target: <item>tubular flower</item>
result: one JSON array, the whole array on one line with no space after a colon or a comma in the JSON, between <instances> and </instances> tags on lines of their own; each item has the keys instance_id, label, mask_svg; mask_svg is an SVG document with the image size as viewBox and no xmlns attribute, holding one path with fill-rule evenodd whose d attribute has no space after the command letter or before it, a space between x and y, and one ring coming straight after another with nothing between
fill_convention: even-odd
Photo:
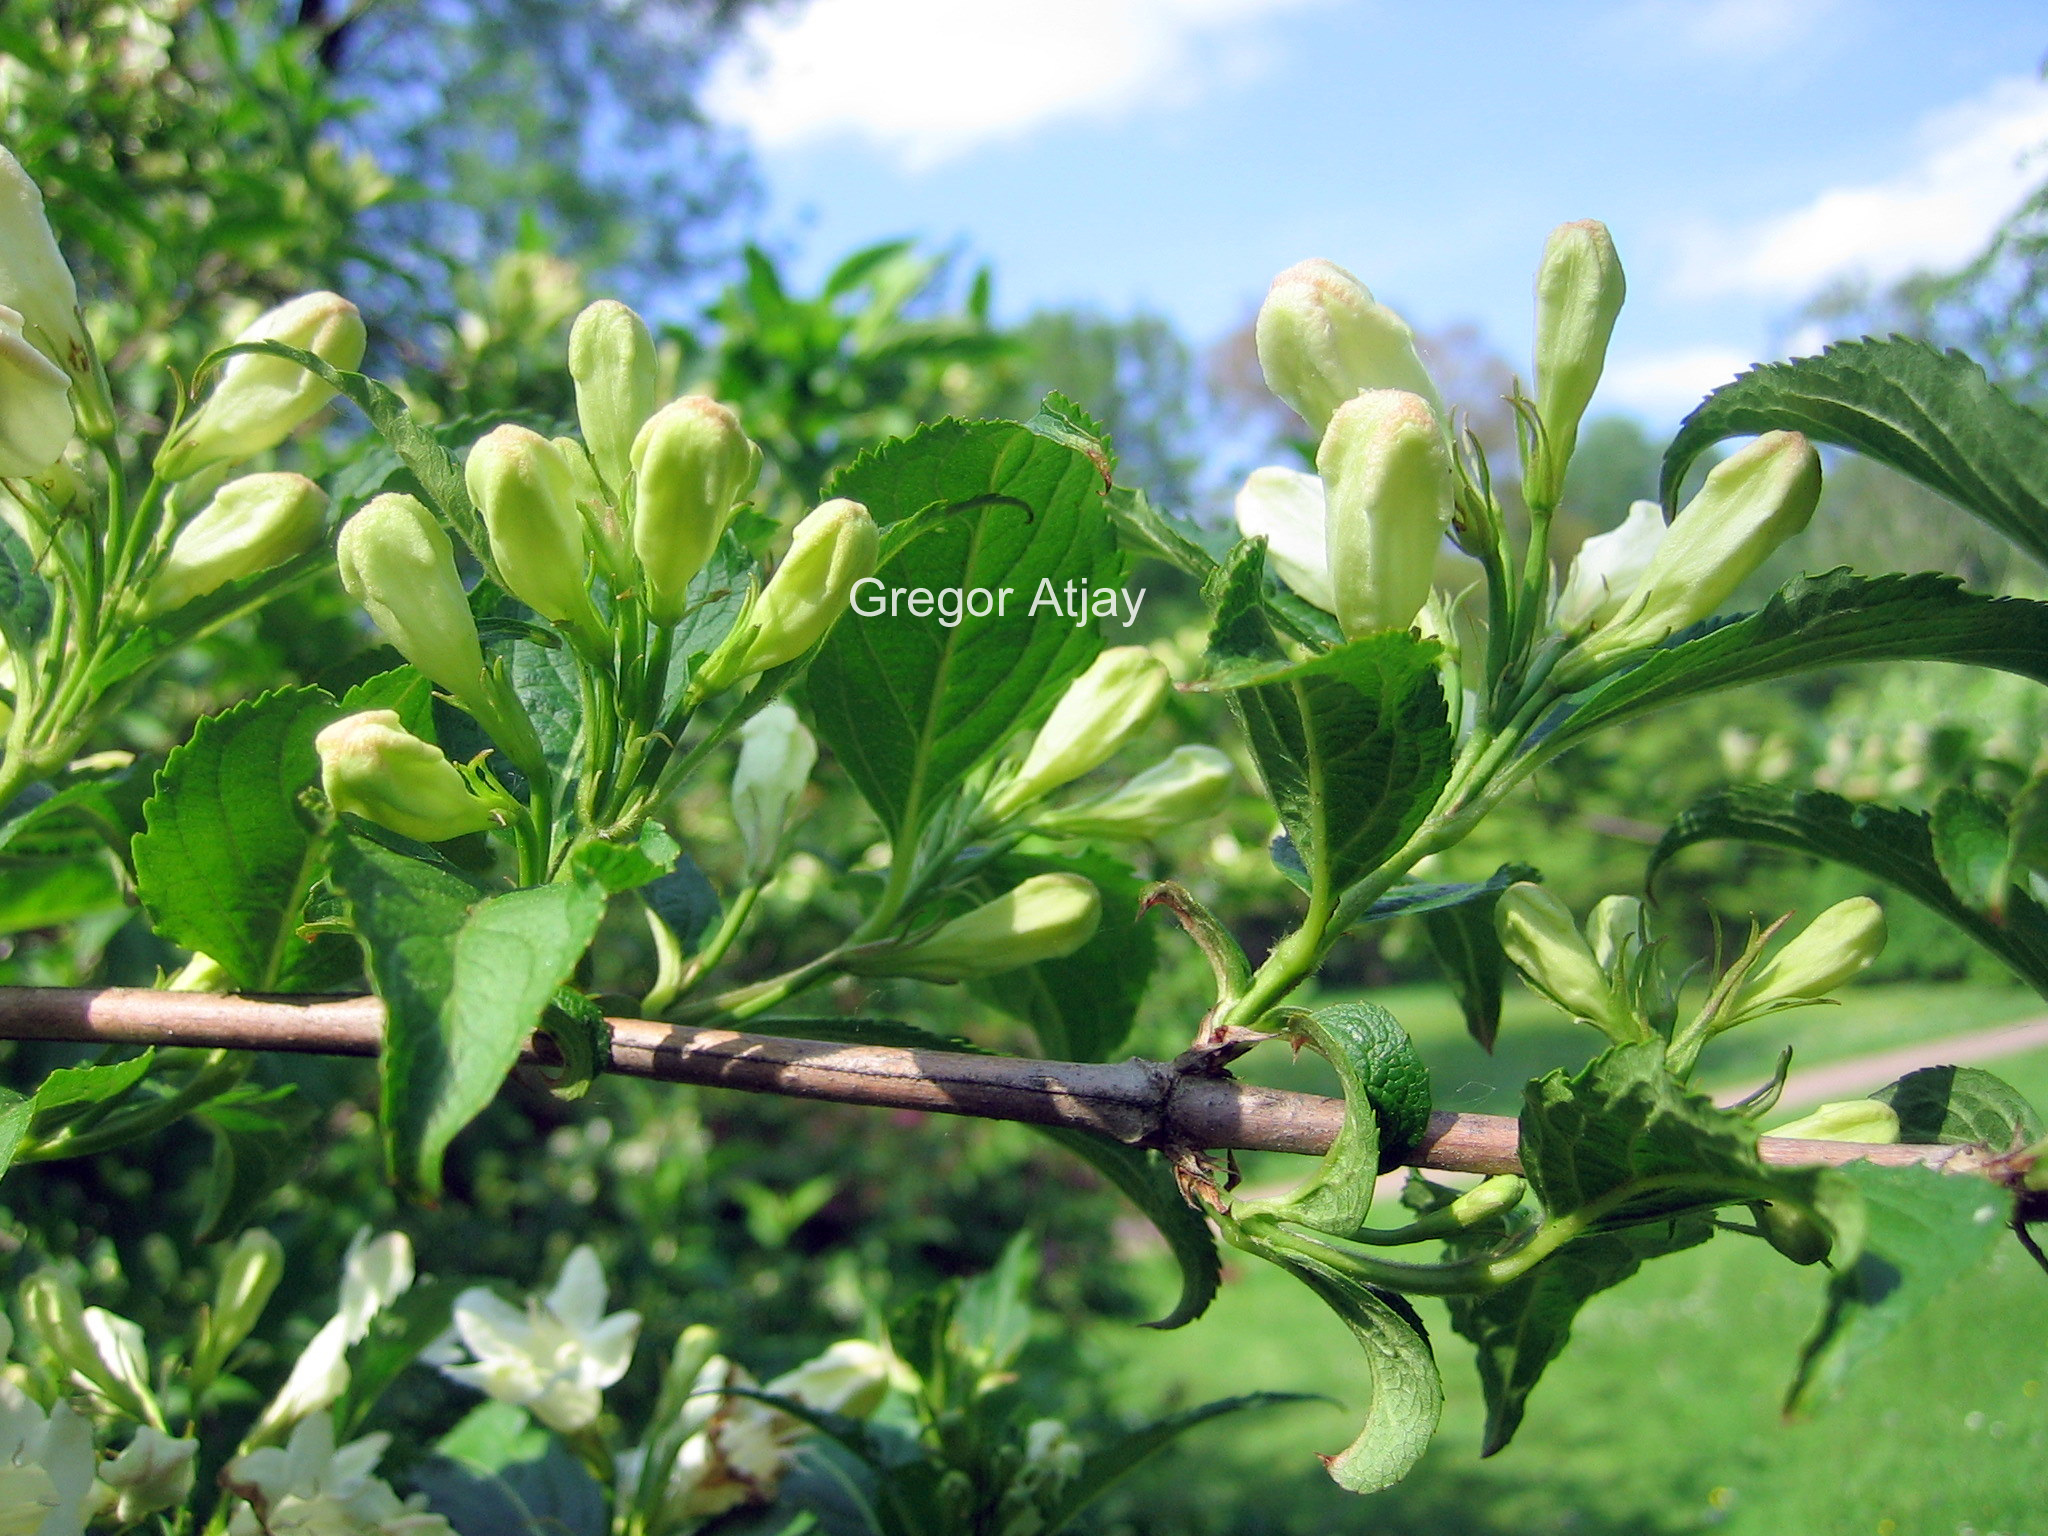
<instances>
[{"instance_id":1,"label":"tubular flower","mask_svg":"<svg viewBox=\"0 0 2048 1536\"><path fill-rule=\"evenodd\" d=\"M455 567L452 542L433 516L415 497L388 492L375 498L343 524L336 553L342 582L349 595L365 608L378 630L409 662L455 699L467 703L480 697L484 663L475 623Z\"/></svg>"},{"instance_id":2,"label":"tubular flower","mask_svg":"<svg viewBox=\"0 0 2048 1536\"><path fill-rule=\"evenodd\" d=\"M1099 767L1131 741L1160 710L1172 684L1164 665L1143 646L1123 646L1103 650L1085 671L1068 686L1037 735L1019 769L988 799L985 816L993 822L1007 821L1053 791Z\"/></svg>"},{"instance_id":3,"label":"tubular flower","mask_svg":"<svg viewBox=\"0 0 2048 1536\"><path fill-rule=\"evenodd\" d=\"M1236 520L1243 538L1266 538L1268 564L1297 595L1326 612L1335 612L1326 539L1326 500L1323 482L1313 474L1271 465L1252 471L1239 491L1234 506Z\"/></svg>"},{"instance_id":4,"label":"tubular flower","mask_svg":"<svg viewBox=\"0 0 2048 1536\"><path fill-rule=\"evenodd\" d=\"M629 1366L640 1326L639 1313L625 1310L605 1316L606 1288L601 1266L592 1247L583 1244L572 1251L547 1298L530 1298L522 1312L483 1288L466 1289L457 1299L454 1314L455 1329L474 1360L442 1367L447 1375L498 1400L524 1407L552 1429L572 1434L594 1423L602 1407L602 1391L619 1380Z\"/></svg>"},{"instance_id":5,"label":"tubular flower","mask_svg":"<svg viewBox=\"0 0 2048 1536\"><path fill-rule=\"evenodd\" d=\"M0 307L0 477L40 476L58 464L74 430L70 377L24 337L22 316L11 308Z\"/></svg>"},{"instance_id":6,"label":"tubular flower","mask_svg":"<svg viewBox=\"0 0 2048 1536\"><path fill-rule=\"evenodd\" d=\"M1043 812L1033 819L1033 828L1047 835L1125 841L1148 841L1177 828L1198 824L1217 813L1228 796L1234 771L1229 758L1214 748L1191 744L1174 750L1168 757L1107 793L1071 806Z\"/></svg>"},{"instance_id":7,"label":"tubular flower","mask_svg":"<svg viewBox=\"0 0 2048 1536\"><path fill-rule=\"evenodd\" d=\"M1581 419L1602 374L1610 337L1625 297L1625 279L1608 230L1599 221L1585 220L1560 225L1548 238L1536 280L1536 351L1537 411L1547 442L1528 493L1531 505L1547 509L1556 506Z\"/></svg>"},{"instance_id":8,"label":"tubular flower","mask_svg":"<svg viewBox=\"0 0 2048 1536\"><path fill-rule=\"evenodd\" d=\"M1072 954L1092 939L1100 921L1100 898L1095 886L1082 876L1050 872L1028 878L1006 894L944 924L920 940L898 947L878 947L857 961L857 967L875 973L946 983L982 978L1027 965Z\"/></svg>"},{"instance_id":9,"label":"tubular flower","mask_svg":"<svg viewBox=\"0 0 2048 1536\"><path fill-rule=\"evenodd\" d=\"M1781 1138L1887 1144L1898 1143L1901 1131L1899 1116L1892 1105L1872 1099L1823 1103L1808 1114L1764 1133Z\"/></svg>"},{"instance_id":10,"label":"tubular flower","mask_svg":"<svg viewBox=\"0 0 2048 1536\"><path fill-rule=\"evenodd\" d=\"M298 1422L284 1447L267 1446L247 1452L229 1462L220 1475L223 1484L237 1500L228 1527L229 1536L455 1536L444 1516L427 1511L424 1493L402 1500L374 1471L392 1437L378 1432L337 1447L333 1415L322 1409Z\"/></svg>"},{"instance_id":11,"label":"tubular flower","mask_svg":"<svg viewBox=\"0 0 2048 1536\"><path fill-rule=\"evenodd\" d=\"M1343 403L1333 416L1318 451L1317 464L1328 495L1326 538L1335 616L1346 638L1410 625L1427 600L1443 535L1452 517L1453 486L1449 456L1435 411L1423 397L1401 390L1368 390Z\"/></svg>"},{"instance_id":12,"label":"tubular flower","mask_svg":"<svg viewBox=\"0 0 2048 1536\"><path fill-rule=\"evenodd\" d=\"M196 1439L174 1437L149 1425L139 1426L127 1446L102 1470L102 1479L115 1495L113 1513L118 1524L130 1525L153 1513L182 1507L192 1492L195 1479L195 1459L199 1444Z\"/></svg>"},{"instance_id":13,"label":"tubular flower","mask_svg":"<svg viewBox=\"0 0 2048 1536\"><path fill-rule=\"evenodd\" d=\"M1867 897L1855 897L1829 907L1778 952L1747 975L1729 1009L1731 1018L1781 1004L1821 999L1859 975L1882 953L1888 932L1880 904Z\"/></svg>"},{"instance_id":14,"label":"tubular flower","mask_svg":"<svg viewBox=\"0 0 2048 1536\"><path fill-rule=\"evenodd\" d=\"M265 1409L244 1445L263 1443L311 1416L318 1417L347 1391L351 1378L346 1351L366 1337L376 1315L409 1289L416 1275L410 1241L401 1233L388 1233L372 1240L366 1226L357 1232L346 1252L336 1314L316 1332L271 1403ZM331 1422L326 1430L326 1447L333 1449ZM365 1469L375 1464L376 1455L369 1456Z\"/></svg>"},{"instance_id":15,"label":"tubular flower","mask_svg":"<svg viewBox=\"0 0 2048 1536\"><path fill-rule=\"evenodd\" d=\"M1611 531L1586 538L1572 563L1555 607L1555 620L1560 631L1572 636L1609 622L1633 594L1661 544L1667 529L1660 506L1652 500L1633 501L1623 522Z\"/></svg>"},{"instance_id":16,"label":"tubular flower","mask_svg":"<svg viewBox=\"0 0 2048 1536\"><path fill-rule=\"evenodd\" d=\"M657 378L656 345L644 321L631 308L615 300L601 300L586 307L573 324L569 339L569 370L574 384L578 420L584 442L598 470L615 493L622 488L631 467L630 454L637 432L654 413Z\"/></svg>"},{"instance_id":17,"label":"tubular flower","mask_svg":"<svg viewBox=\"0 0 2048 1536\"><path fill-rule=\"evenodd\" d=\"M734 633L706 663L701 687L705 693L718 692L746 677L796 660L818 643L846 609L855 583L873 573L879 557L879 533L865 506L851 500L836 499L819 506L797 525L787 554Z\"/></svg>"},{"instance_id":18,"label":"tubular flower","mask_svg":"<svg viewBox=\"0 0 2048 1536\"><path fill-rule=\"evenodd\" d=\"M488 806L473 793L459 770L433 745L405 731L395 710L372 710L350 715L324 728L314 740L322 764L322 787L334 811L352 813L405 836L430 844L486 829L491 823Z\"/></svg>"},{"instance_id":19,"label":"tubular flower","mask_svg":"<svg viewBox=\"0 0 2048 1536\"><path fill-rule=\"evenodd\" d=\"M1417 394L1440 414L1443 407L1437 389L1416 352L1413 331L1395 312L1376 302L1362 283L1348 271L1326 260L1312 259L1289 268L1276 277L1256 319L1255 336L1258 355L1268 387L1299 414L1318 438L1339 406L1363 390L1396 389Z\"/></svg>"},{"instance_id":20,"label":"tubular flower","mask_svg":"<svg viewBox=\"0 0 2048 1536\"><path fill-rule=\"evenodd\" d=\"M779 700L764 707L740 727L741 744L731 788L732 814L740 832L747 872L755 877L767 873L779 848L790 809L807 782L817 759L816 742L790 705Z\"/></svg>"},{"instance_id":21,"label":"tubular flower","mask_svg":"<svg viewBox=\"0 0 2048 1536\"><path fill-rule=\"evenodd\" d=\"M0 1536L81 1536L96 1506L94 1488L96 1465L92 1421L60 1399L46 1412L13 1381L0 1379Z\"/></svg>"},{"instance_id":22,"label":"tubular flower","mask_svg":"<svg viewBox=\"0 0 2048 1536\"><path fill-rule=\"evenodd\" d=\"M0 146L0 305L20 314L19 328L40 352L72 379L85 380L93 373L92 351L78 308L75 281L60 252L47 218L41 192L11 152Z\"/></svg>"},{"instance_id":23,"label":"tubular flower","mask_svg":"<svg viewBox=\"0 0 2048 1536\"><path fill-rule=\"evenodd\" d=\"M569 462L555 444L526 428L505 423L472 445L465 467L466 485L483 518L497 568L511 594L551 621L573 623L594 634L600 625L586 582L582 518L576 507L575 481Z\"/></svg>"},{"instance_id":24,"label":"tubular flower","mask_svg":"<svg viewBox=\"0 0 2048 1536\"><path fill-rule=\"evenodd\" d=\"M176 534L163 567L150 586L143 602L146 615L172 612L230 582L279 566L311 549L320 539L329 498L313 481L295 473L262 473L238 478L222 487L205 508Z\"/></svg>"},{"instance_id":25,"label":"tubular flower","mask_svg":"<svg viewBox=\"0 0 2048 1536\"><path fill-rule=\"evenodd\" d=\"M1503 892L1496 905L1495 921L1505 954L1531 986L1573 1017L1589 1022L1618 1040L1633 1036L1637 1028L1563 902L1539 885L1519 881Z\"/></svg>"},{"instance_id":26,"label":"tubular flower","mask_svg":"<svg viewBox=\"0 0 2048 1536\"><path fill-rule=\"evenodd\" d=\"M709 560L741 499L752 489L762 463L760 449L747 438L734 412L707 396L686 396L665 406L646 421L632 441L630 460L635 479L631 540L643 574L647 608L658 623L678 622L686 607L688 585Z\"/></svg>"}]
</instances>

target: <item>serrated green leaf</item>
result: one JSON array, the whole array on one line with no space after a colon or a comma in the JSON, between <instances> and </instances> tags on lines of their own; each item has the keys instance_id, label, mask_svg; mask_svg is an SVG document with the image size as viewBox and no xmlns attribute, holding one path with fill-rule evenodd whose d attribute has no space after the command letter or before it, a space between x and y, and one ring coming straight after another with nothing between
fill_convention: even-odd
<instances>
[{"instance_id":1,"label":"serrated green leaf","mask_svg":"<svg viewBox=\"0 0 2048 1536\"><path fill-rule=\"evenodd\" d=\"M1930 813L1930 834L1937 867L1950 887L1964 903L1976 908L1990 909L2002 895L2007 873L2008 833L2006 812L1999 803L1969 786L1951 785L1940 793Z\"/></svg>"},{"instance_id":2,"label":"serrated green leaf","mask_svg":"<svg viewBox=\"0 0 2048 1536\"><path fill-rule=\"evenodd\" d=\"M1568 712L1540 735L1546 751L1557 752L1604 728L1689 697L1812 669L1883 660L1927 660L1986 666L2048 683L2048 603L1968 593L1956 577L1935 573L1865 577L1840 569L1790 581L1760 610L1650 652L1639 664L1579 695Z\"/></svg>"},{"instance_id":3,"label":"serrated green leaf","mask_svg":"<svg viewBox=\"0 0 2048 1536\"><path fill-rule=\"evenodd\" d=\"M1089 1453L1073 1480L1062 1488L1044 1517L1043 1536L1056 1536L1110 1488L1153 1455L1193 1428L1221 1417L1241 1412L1325 1400L1306 1394L1260 1392L1218 1400L1176 1413L1112 1438Z\"/></svg>"},{"instance_id":4,"label":"serrated green leaf","mask_svg":"<svg viewBox=\"0 0 2048 1536\"><path fill-rule=\"evenodd\" d=\"M1869 1095L1892 1106L1900 1118L1899 1141L1916 1144L1951 1145L1982 1145L1998 1153L2039 1140L2045 1131L2039 1114L2018 1091L1991 1072L1967 1066L1940 1065L1911 1072Z\"/></svg>"},{"instance_id":5,"label":"serrated green leaf","mask_svg":"<svg viewBox=\"0 0 2048 1536\"><path fill-rule=\"evenodd\" d=\"M849 614L833 628L812 663L806 685L818 731L898 841L917 831L962 778L1000 749L1022 723L1040 714L1101 649L1096 625L1028 611L1043 581L1065 596L1068 583L1114 589L1125 571L1103 502L1102 475L1085 454L1013 423L946 421L864 455L835 479L831 493L864 502L883 529L935 506L975 505L943 520L893 555L877 573L885 587L1009 590L1003 612L947 625L937 616Z\"/></svg>"},{"instance_id":6,"label":"serrated green leaf","mask_svg":"<svg viewBox=\"0 0 2048 1536\"><path fill-rule=\"evenodd\" d=\"M674 868L681 851L678 844L659 823L648 821L631 844L594 840L577 848L574 859L575 867L608 893L615 893L637 889L661 878Z\"/></svg>"},{"instance_id":7,"label":"serrated green leaf","mask_svg":"<svg viewBox=\"0 0 2048 1536\"><path fill-rule=\"evenodd\" d=\"M387 709L397 713L405 730L424 741L439 744L434 721L432 683L425 675L408 665L376 674L349 688L340 701L339 713L345 715L370 710Z\"/></svg>"},{"instance_id":8,"label":"serrated green leaf","mask_svg":"<svg viewBox=\"0 0 2048 1536\"><path fill-rule=\"evenodd\" d=\"M0 935L61 925L88 914L122 906L125 896L110 859L105 856L84 859L16 864L6 870L6 878L0 881Z\"/></svg>"},{"instance_id":9,"label":"serrated green leaf","mask_svg":"<svg viewBox=\"0 0 2048 1536\"><path fill-rule=\"evenodd\" d=\"M138 764L108 772L69 774L25 790L8 808L13 814L0 824L0 852L14 858L53 860L85 858L104 849L125 854L134 831L139 830L136 779L146 786L151 775Z\"/></svg>"},{"instance_id":10,"label":"serrated green leaf","mask_svg":"<svg viewBox=\"0 0 2048 1536\"><path fill-rule=\"evenodd\" d=\"M153 1047L132 1058L115 1062L56 1069L46 1076L34 1095L34 1105L39 1115L48 1117L44 1126L51 1127L59 1123L62 1112L72 1108L105 1104L124 1096L147 1076L156 1055Z\"/></svg>"},{"instance_id":11,"label":"serrated green leaf","mask_svg":"<svg viewBox=\"0 0 2048 1536\"><path fill-rule=\"evenodd\" d=\"M2037 992L2048 998L2048 915L2022 887L2009 890L2002 924L1957 897L1937 865L1927 815L1903 809L1855 803L1822 791L1751 785L1732 788L1694 802L1672 825L1651 855L1645 881L1652 883L1663 866L1685 848L1702 841L1732 838L1828 859L1877 878L1922 903L2000 959Z\"/></svg>"},{"instance_id":12,"label":"serrated green leaf","mask_svg":"<svg viewBox=\"0 0 2048 1536\"><path fill-rule=\"evenodd\" d=\"M190 740L170 754L144 811L147 829L132 844L140 897L159 936L217 960L241 990L296 991L295 969L310 956L298 930L306 897L320 871L322 848L303 818L297 799L319 776L313 737L341 714L333 698L317 688L277 690L199 722Z\"/></svg>"},{"instance_id":13,"label":"serrated green leaf","mask_svg":"<svg viewBox=\"0 0 2048 1536\"><path fill-rule=\"evenodd\" d=\"M0 520L0 635L16 655L25 656L47 629L52 610L49 590L35 568L36 562L27 545L9 524Z\"/></svg>"},{"instance_id":14,"label":"serrated green leaf","mask_svg":"<svg viewBox=\"0 0 2048 1536\"><path fill-rule=\"evenodd\" d=\"M1797 430L1820 442L1855 449L1918 480L1999 530L2038 560L2048 562L2048 422L1992 385L1981 366L1956 351L1939 351L1925 343L1896 336L1836 344L1820 355L1754 368L1715 392L1687 418L1664 455L1661 492L1667 507L1675 506L1677 490L1699 455L1721 439L1776 430Z\"/></svg>"},{"instance_id":15,"label":"serrated green leaf","mask_svg":"<svg viewBox=\"0 0 2048 1536\"><path fill-rule=\"evenodd\" d=\"M334 572L333 551L324 544L270 569L231 582L172 611L128 626L118 647L95 660L88 674L88 687L100 695L148 668L174 649L204 635L210 634L301 585Z\"/></svg>"},{"instance_id":16,"label":"serrated green leaf","mask_svg":"<svg viewBox=\"0 0 2048 1536\"><path fill-rule=\"evenodd\" d=\"M1488 904L1510 885L1540 878L1533 866L1508 862L1482 881L1456 882L1433 882L1408 879L1398 883L1361 914L1360 923L1382 921L1401 916L1413 916L1475 904Z\"/></svg>"}]
</instances>

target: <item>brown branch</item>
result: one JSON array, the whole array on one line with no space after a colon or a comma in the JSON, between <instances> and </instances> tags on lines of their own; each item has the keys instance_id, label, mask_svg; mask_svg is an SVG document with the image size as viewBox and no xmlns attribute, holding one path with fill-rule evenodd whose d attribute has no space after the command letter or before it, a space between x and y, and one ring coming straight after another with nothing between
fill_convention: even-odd
<instances>
[{"instance_id":1,"label":"brown branch","mask_svg":"<svg viewBox=\"0 0 2048 1536\"><path fill-rule=\"evenodd\" d=\"M1113 1064L1074 1063L823 1042L615 1018L609 1070L622 1075L802 1098L1070 1127L1145 1146L1323 1153L1343 1122L1342 1100L1178 1072L1167 1064L1139 1059ZM0 1039L216 1048L372 1056L379 1050L384 1013L376 998L284 999L124 989L0 989ZM1501 1116L1439 1112L1413 1161L1422 1168L1486 1174L1519 1171L1517 1122ZM1836 1164L1862 1159L1881 1164L1944 1166L1965 1149L1947 1146L1871 1145L1765 1137L1760 1144L1764 1161L1784 1165ZM555 1064L553 1048L542 1041L525 1052L529 1062Z\"/></svg>"}]
</instances>

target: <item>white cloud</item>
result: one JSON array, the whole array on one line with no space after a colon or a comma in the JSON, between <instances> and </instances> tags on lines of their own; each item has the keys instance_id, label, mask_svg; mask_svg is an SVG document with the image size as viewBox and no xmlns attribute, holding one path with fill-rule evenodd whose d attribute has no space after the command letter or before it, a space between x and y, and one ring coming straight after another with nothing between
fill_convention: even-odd
<instances>
[{"instance_id":1,"label":"white cloud","mask_svg":"<svg viewBox=\"0 0 2048 1536\"><path fill-rule=\"evenodd\" d=\"M1749 353L1726 347L1706 345L1660 353L1610 358L1602 376L1598 401L1602 407L1624 409L1658 420L1675 420L1696 406L1707 394L1752 365L1755 360Z\"/></svg>"},{"instance_id":2,"label":"white cloud","mask_svg":"<svg viewBox=\"0 0 2048 1536\"><path fill-rule=\"evenodd\" d=\"M1845 0L1639 0L1615 18L1624 36L1653 43L1659 53L1668 52L1673 39L1691 56L1749 62L1791 51L1837 22Z\"/></svg>"},{"instance_id":3,"label":"white cloud","mask_svg":"<svg viewBox=\"0 0 2048 1536\"><path fill-rule=\"evenodd\" d=\"M1826 189L1804 206L1742 228L1702 228L1689 239L1676 276L1680 289L1691 294L1753 294L1784 300L1803 300L1835 279L1864 279L1881 285L1923 269L1955 266L1974 255L2044 172L2038 151L2048 139L2048 84L2034 78L2008 78L1972 101L1936 114L1921 124L1912 162L1885 181Z\"/></svg>"},{"instance_id":4,"label":"white cloud","mask_svg":"<svg viewBox=\"0 0 2048 1536\"><path fill-rule=\"evenodd\" d=\"M891 153L909 169L927 168L986 144L1015 139L1044 123L1080 117L1101 117L1163 102L1179 105L1262 70L1271 57L1251 23L1264 16L1325 0L813 0L790 13L768 13L750 29L748 46L727 57L705 98L713 115L748 129L762 147L773 149L845 137L862 139Z\"/></svg>"}]
</instances>

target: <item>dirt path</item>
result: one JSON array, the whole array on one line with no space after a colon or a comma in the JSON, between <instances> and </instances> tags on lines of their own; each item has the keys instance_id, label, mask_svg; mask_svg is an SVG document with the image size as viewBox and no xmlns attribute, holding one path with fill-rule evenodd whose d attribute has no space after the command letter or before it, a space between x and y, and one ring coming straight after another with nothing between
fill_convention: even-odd
<instances>
[{"instance_id":1,"label":"dirt path","mask_svg":"<svg viewBox=\"0 0 2048 1536\"><path fill-rule=\"evenodd\" d=\"M2048 1046L2048 1018L2034 1018L1985 1030L1791 1071L1779 1104L1786 1108L1859 1097L1909 1072L1936 1065L1979 1065ZM1716 1092L1717 1101L1727 1103L1740 1098L1755 1085Z\"/></svg>"}]
</instances>

